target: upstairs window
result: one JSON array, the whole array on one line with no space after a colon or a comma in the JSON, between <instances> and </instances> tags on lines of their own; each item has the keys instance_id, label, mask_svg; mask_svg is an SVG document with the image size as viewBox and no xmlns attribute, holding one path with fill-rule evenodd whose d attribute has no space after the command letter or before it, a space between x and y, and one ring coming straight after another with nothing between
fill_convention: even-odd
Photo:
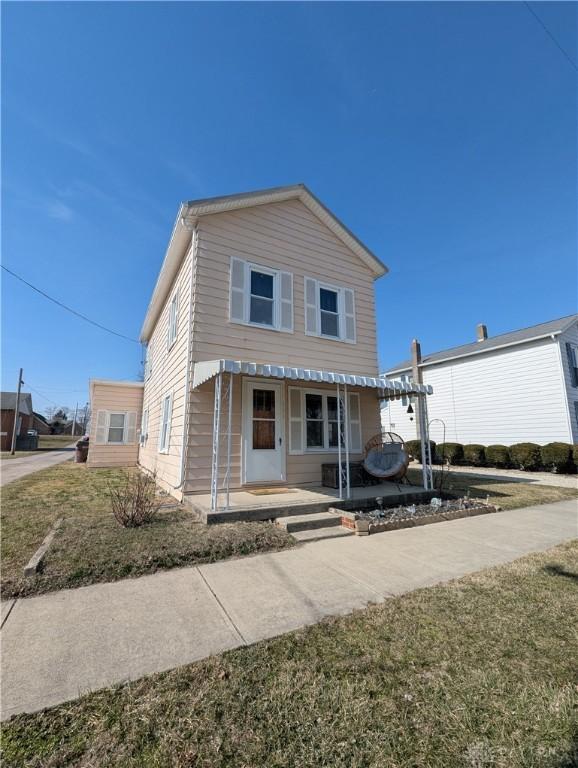
<instances>
[{"instance_id":1,"label":"upstairs window","mask_svg":"<svg viewBox=\"0 0 578 768\"><path fill-rule=\"evenodd\" d=\"M275 327L275 272L266 272L250 266L250 301L249 322L264 326Z\"/></svg>"},{"instance_id":2,"label":"upstairs window","mask_svg":"<svg viewBox=\"0 0 578 768\"><path fill-rule=\"evenodd\" d=\"M304 282L305 304L305 331L306 335L323 337L352 343L356 343L356 326L354 293L353 289L325 284L313 278L305 277Z\"/></svg>"},{"instance_id":3,"label":"upstairs window","mask_svg":"<svg viewBox=\"0 0 578 768\"><path fill-rule=\"evenodd\" d=\"M170 303L169 310L167 341L167 347L169 348L173 345L177 338L178 324L178 295L176 292Z\"/></svg>"},{"instance_id":4,"label":"upstairs window","mask_svg":"<svg viewBox=\"0 0 578 768\"><path fill-rule=\"evenodd\" d=\"M231 261L230 280L229 321L277 331L293 332L293 277L290 273L255 264L233 257Z\"/></svg>"},{"instance_id":5,"label":"upstairs window","mask_svg":"<svg viewBox=\"0 0 578 768\"><path fill-rule=\"evenodd\" d=\"M339 295L338 291L320 286L319 295L320 293L320 323L321 335L339 338L340 334L339 307Z\"/></svg>"}]
</instances>

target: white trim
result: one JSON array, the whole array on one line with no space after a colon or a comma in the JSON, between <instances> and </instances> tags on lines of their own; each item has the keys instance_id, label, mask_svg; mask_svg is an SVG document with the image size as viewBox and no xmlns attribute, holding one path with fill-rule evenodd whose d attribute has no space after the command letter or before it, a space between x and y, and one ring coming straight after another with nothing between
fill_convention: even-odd
<instances>
[{"instance_id":1,"label":"white trim","mask_svg":"<svg viewBox=\"0 0 578 768\"><path fill-rule=\"evenodd\" d=\"M309 276L304 275L304 302L305 324L305 335L318 337L326 340L352 344L357 344L356 319L355 290L347 286L328 283ZM321 308L321 289L335 293L337 297L337 336L322 333L322 311L331 314L336 314ZM315 309L316 315L316 327L315 331L308 329L307 314L308 309ZM316 301L314 305L307 301L307 281L314 283ZM345 292L351 292L353 308L353 313L346 313L345 302ZM346 338L346 325L347 317L351 317L353 324L353 339Z\"/></svg>"},{"instance_id":2,"label":"white trim","mask_svg":"<svg viewBox=\"0 0 578 768\"><path fill-rule=\"evenodd\" d=\"M286 466L286 458L288 451L285 431L286 412L285 407L284 386L279 382L273 382L269 379L243 379L242 392L241 427L241 484L264 482L285 482L287 477ZM246 481L246 452L249 438L252 437L252 419L247 418L252 415L252 403L249 403L248 394L254 387L275 390L278 395L276 399L276 417L279 409L279 418L275 420L279 427L279 434L276 434L276 439L281 438L281 477L278 481L258 480ZM250 434L248 434L248 424L251 420L251 427Z\"/></svg>"},{"instance_id":3,"label":"white trim","mask_svg":"<svg viewBox=\"0 0 578 768\"><path fill-rule=\"evenodd\" d=\"M560 335L561 331L556 331L538 336L480 349L476 349L456 355L451 355L447 357L429 361L423 361L419 363L419 369L476 355L483 354L511 347L546 339L550 339L554 340L554 337ZM384 375L388 377L413 370L410 365L404 368L393 369L386 371Z\"/></svg>"},{"instance_id":4,"label":"white trim","mask_svg":"<svg viewBox=\"0 0 578 768\"><path fill-rule=\"evenodd\" d=\"M294 310L293 287L293 273L263 265L233 256L231 260L230 268L229 305L229 322L266 330L287 333L293 333L293 316ZM272 303L272 325L255 322L250 319L252 294L251 289L251 275L253 271L262 273L272 277L273 293L272 299L255 296L255 298L261 298ZM244 274L244 287L241 289L232 285L232 270L233 260L243 264ZM235 292L243 294L243 320L234 318L231 313L232 303L232 295ZM291 303L291 328L285 328L281 326L281 303ZM281 300L281 278L283 274L288 275L291 280L291 300Z\"/></svg>"},{"instance_id":5,"label":"white trim","mask_svg":"<svg viewBox=\"0 0 578 768\"><path fill-rule=\"evenodd\" d=\"M106 438L106 445L124 445L128 444L127 439L127 419L128 411L123 411L114 410L112 411L107 411ZM110 429L120 429L120 427L111 427L110 422L112 416L123 416L123 427L122 425L123 435L122 440L118 441L110 441Z\"/></svg>"}]
</instances>

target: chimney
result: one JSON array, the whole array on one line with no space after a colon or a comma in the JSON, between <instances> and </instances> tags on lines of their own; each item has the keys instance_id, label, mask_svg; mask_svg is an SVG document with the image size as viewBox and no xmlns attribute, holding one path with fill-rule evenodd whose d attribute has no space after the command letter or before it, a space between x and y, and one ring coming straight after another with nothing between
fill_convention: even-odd
<instances>
[{"instance_id":1,"label":"chimney","mask_svg":"<svg viewBox=\"0 0 578 768\"><path fill-rule=\"evenodd\" d=\"M477 336L477 341L479 342L487 340L488 336L487 326L484 324L478 324L476 328Z\"/></svg>"}]
</instances>

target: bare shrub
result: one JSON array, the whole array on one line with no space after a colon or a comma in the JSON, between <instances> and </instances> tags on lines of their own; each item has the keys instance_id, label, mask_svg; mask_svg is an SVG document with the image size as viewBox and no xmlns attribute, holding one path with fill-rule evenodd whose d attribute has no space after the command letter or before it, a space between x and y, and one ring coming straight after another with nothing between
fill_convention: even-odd
<instances>
[{"instance_id":1,"label":"bare shrub","mask_svg":"<svg viewBox=\"0 0 578 768\"><path fill-rule=\"evenodd\" d=\"M118 484L108 484L108 492L113 514L120 525L127 528L137 527L151 522L158 512L162 501L157 496L157 490L155 476L148 475L137 470L133 472L125 472L123 481Z\"/></svg>"}]
</instances>

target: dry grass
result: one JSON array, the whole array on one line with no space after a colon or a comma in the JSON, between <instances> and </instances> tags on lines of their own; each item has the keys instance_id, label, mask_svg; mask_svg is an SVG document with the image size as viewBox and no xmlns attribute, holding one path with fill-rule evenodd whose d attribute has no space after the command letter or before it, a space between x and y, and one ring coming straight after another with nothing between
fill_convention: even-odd
<instances>
[{"instance_id":1,"label":"dry grass","mask_svg":"<svg viewBox=\"0 0 578 768\"><path fill-rule=\"evenodd\" d=\"M496 504L505 509L511 509L534 505L559 501L578 497L578 493L575 489L553 486L539 485L519 479L499 479L472 474L472 475L450 471L449 477L444 486L445 490L461 494L469 492L472 497L485 498L489 495L490 503ZM421 469L409 468L408 473L408 478L410 482L421 485L422 479ZM434 481L438 471L434 470Z\"/></svg>"},{"instance_id":2,"label":"dry grass","mask_svg":"<svg viewBox=\"0 0 578 768\"><path fill-rule=\"evenodd\" d=\"M421 590L346 617L325 621L315 626L130 684L96 693L37 715L20 715L4 726L2 764L8 767L63 768L67 766L201 768L307 768L320 765L335 768L567 768L578 765L576 663L578 648L575 620L578 610L578 545L568 545L438 587Z\"/></svg>"},{"instance_id":3,"label":"dry grass","mask_svg":"<svg viewBox=\"0 0 578 768\"><path fill-rule=\"evenodd\" d=\"M269 523L245 523L209 526L196 522L191 513L175 504L164 508L152 522L139 528L127 529L120 526L113 517L106 492L108 483L120 482L122 476L121 471L112 469L89 469L83 464L65 463L34 474L3 487L2 492L2 598L31 595L54 590L142 575L164 569L284 548L292 545L295 541L285 532ZM45 537L55 520L61 516L65 519L49 550L41 573L31 579L22 577L24 566Z\"/></svg>"}]
</instances>

